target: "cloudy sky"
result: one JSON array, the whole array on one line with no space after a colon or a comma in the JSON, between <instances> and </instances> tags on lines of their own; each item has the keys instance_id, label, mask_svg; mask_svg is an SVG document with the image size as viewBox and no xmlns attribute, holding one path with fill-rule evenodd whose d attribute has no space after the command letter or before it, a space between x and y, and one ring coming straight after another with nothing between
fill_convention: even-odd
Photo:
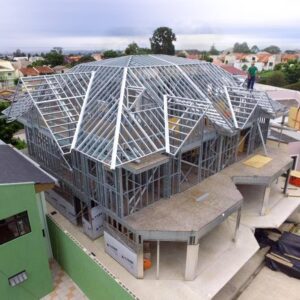
<instances>
[{"instance_id":1,"label":"cloudy sky","mask_svg":"<svg viewBox=\"0 0 300 300\"><path fill-rule=\"evenodd\" d=\"M1 0L0 37L0 51L10 51L19 48L25 51L37 50L44 51L55 46L60 46L66 49L124 49L130 42L135 41L141 46L149 47L149 39L154 29L160 26L167 26L172 28L177 36L176 49L185 49L190 48L207 49L214 43L220 50L229 47L236 41L240 42L247 41L249 45L257 44L260 48L273 44L277 45L284 49L291 49L300 48L300 0L275 1L271 0L254 0L250 1L234 0L103 0L24 0L7 1Z\"/></svg>"}]
</instances>

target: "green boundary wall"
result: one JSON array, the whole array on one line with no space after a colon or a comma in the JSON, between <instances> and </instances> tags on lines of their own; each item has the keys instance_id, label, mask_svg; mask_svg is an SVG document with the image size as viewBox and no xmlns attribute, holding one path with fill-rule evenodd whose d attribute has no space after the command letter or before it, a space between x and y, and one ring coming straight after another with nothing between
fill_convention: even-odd
<instances>
[{"instance_id":1,"label":"green boundary wall","mask_svg":"<svg viewBox=\"0 0 300 300\"><path fill-rule=\"evenodd\" d=\"M81 246L59 227L50 216L47 216L47 220L52 248L53 255L56 260L65 271L80 288L90 300L96 300L103 299L108 300L112 299L117 300L122 299L134 299L135 297L126 290L126 287L121 286L112 275L99 264L95 260L85 253Z\"/></svg>"}]
</instances>

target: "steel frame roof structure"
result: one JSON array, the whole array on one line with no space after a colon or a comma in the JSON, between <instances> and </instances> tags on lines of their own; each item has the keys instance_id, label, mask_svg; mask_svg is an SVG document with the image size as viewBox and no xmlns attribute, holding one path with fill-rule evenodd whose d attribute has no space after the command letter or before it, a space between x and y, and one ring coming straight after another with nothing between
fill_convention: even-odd
<instances>
[{"instance_id":1,"label":"steel frame roof structure","mask_svg":"<svg viewBox=\"0 0 300 300\"><path fill-rule=\"evenodd\" d=\"M259 117L259 111L275 116L283 108L270 99L266 93L255 91L250 92L239 86L233 76L217 66L206 62L163 55L140 55L138 56L127 56L79 65L74 67L69 73L21 78L12 106L4 112L10 120L16 119L34 107L39 113L46 127L63 155L68 154L74 149L114 169L119 166L157 152L165 152L176 155L202 119L206 118L214 125L216 129L230 135L245 128Z\"/></svg>"}]
</instances>

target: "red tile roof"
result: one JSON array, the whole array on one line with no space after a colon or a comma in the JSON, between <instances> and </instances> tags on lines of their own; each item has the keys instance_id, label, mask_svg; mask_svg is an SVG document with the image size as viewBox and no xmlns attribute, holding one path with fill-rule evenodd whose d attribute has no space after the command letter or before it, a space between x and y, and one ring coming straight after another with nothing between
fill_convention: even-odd
<instances>
[{"instance_id":1,"label":"red tile roof","mask_svg":"<svg viewBox=\"0 0 300 300\"><path fill-rule=\"evenodd\" d=\"M24 76L36 76L40 74L33 68L28 67L26 68L21 68L20 71L23 75Z\"/></svg>"},{"instance_id":2,"label":"red tile roof","mask_svg":"<svg viewBox=\"0 0 300 300\"><path fill-rule=\"evenodd\" d=\"M246 76L248 74L242 70L241 70L229 65L224 64L219 66L228 72L233 75L242 75Z\"/></svg>"},{"instance_id":3,"label":"red tile roof","mask_svg":"<svg viewBox=\"0 0 300 300\"><path fill-rule=\"evenodd\" d=\"M39 75L52 74L55 72L49 67L47 66L40 66L38 67L33 68L36 69L39 74Z\"/></svg>"},{"instance_id":4,"label":"red tile roof","mask_svg":"<svg viewBox=\"0 0 300 300\"><path fill-rule=\"evenodd\" d=\"M40 75L53 74L54 72L50 67L46 66L42 66L38 67L33 67L21 68L20 71L23 75L24 76L36 76Z\"/></svg>"}]
</instances>

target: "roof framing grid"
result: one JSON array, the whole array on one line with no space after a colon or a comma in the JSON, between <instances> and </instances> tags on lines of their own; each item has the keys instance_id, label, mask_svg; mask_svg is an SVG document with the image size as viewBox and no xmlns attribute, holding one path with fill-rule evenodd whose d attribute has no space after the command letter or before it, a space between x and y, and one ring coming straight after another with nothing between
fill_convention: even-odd
<instances>
[{"instance_id":1,"label":"roof framing grid","mask_svg":"<svg viewBox=\"0 0 300 300\"><path fill-rule=\"evenodd\" d=\"M21 78L22 90L25 89L26 101L31 104L27 104L27 108L33 105L35 106L45 124L49 130L52 137L57 144L62 154L70 153L71 146L81 111L83 101L87 94L88 85L91 85L91 80L92 73L64 73L64 74L30 77L25 77ZM12 110L18 110L18 107L24 106L24 94L17 94L17 100L13 105ZM24 108L21 114L25 113Z\"/></svg>"},{"instance_id":2,"label":"roof framing grid","mask_svg":"<svg viewBox=\"0 0 300 300\"><path fill-rule=\"evenodd\" d=\"M194 130L197 126L206 113L210 105L205 98L199 99L191 99L166 95L164 97L165 140L166 144L166 152L175 155L178 153L184 144L190 137Z\"/></svg>"}]
</instances>

